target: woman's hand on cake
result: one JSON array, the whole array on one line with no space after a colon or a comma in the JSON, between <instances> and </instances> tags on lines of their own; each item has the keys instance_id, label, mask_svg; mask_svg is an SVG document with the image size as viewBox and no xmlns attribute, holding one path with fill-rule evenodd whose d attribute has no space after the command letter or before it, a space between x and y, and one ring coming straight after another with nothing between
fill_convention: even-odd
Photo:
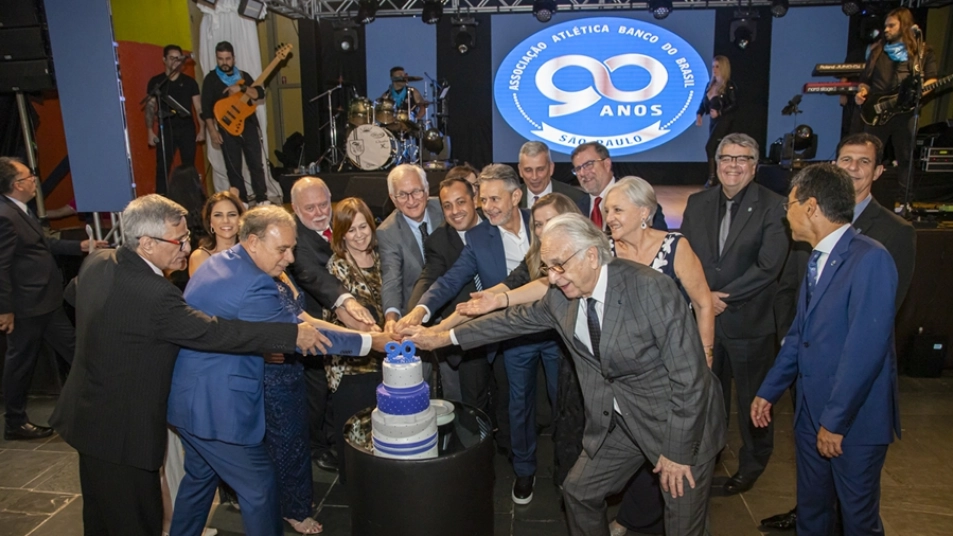
<instances>
[{"instance_id":1,"label":"woman's hand on cake","mask_svg":"<svg viewBox=\"0 0 953 536\"><path fill-rule=\"evenodd\" d=\"M400 337L391 332L375 332L370 334L372 343L372 350L383 353L385 350L385 346L388 342L399 341Z\"/></svg>"},{"instance_id":2,"label":"woman's hand on cake","mask_svg":"<svg viewBox=\"0 0 953 536\"><path fill-rule=\"evenodd\" d=\"M455 310L460 314L468 316L478 316L489 313L506 305L500 302L501 294L484 291L469 294L471 297L469 301L458 304Z\"/></svg>"}]
</instances>

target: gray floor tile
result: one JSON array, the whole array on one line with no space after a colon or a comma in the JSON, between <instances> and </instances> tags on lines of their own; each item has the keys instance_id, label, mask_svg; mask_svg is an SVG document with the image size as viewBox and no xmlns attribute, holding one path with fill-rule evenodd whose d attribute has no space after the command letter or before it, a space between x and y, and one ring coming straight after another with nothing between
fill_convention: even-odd
<instances>
[{"instance_id":1,"label":"gray floor tile","mask_svg":"<svg viewBox=\"0 0 953 536\"><path fill-rule=\"evenodd\" d=\"M545 521L531 521L523 520L516 518L513 523L513 536L559 536L568 535L568 530L565 522L561 520Z\"/></svg>"},{"instance_id":2,"label":"gray floor tile","mask_svg":"<svg viewBox=\"0 0 953 536\"><path fill-rule=\"evenodd\" d=\"M0 491L0 512L18 513L44 515L52 515L74 499L74 495L50 493L14 489Z\"/></svg>"},{"instance_id":3,"label":"gray floor tile","mask_svg":"<svg viewBox=\"0 0 953 536\"><path fill-rule=\"evenodd\" d=\"M52 467L38 478L27 485L31 488L42 491L60 492L74 494L81 494L81 489L79 479L79 471L78 454L74 453L64 453L65 458Z\"/></svg>"},{"instance_id":4,"label":"gray floor tile","mask_svg":"<svg viewBox=\"0 0 953 536\"><path fill-rule=\"evenodd\" d=\"M82 497L77 497L72 499L65 507L61 509L33 532L29 536L78 536L82 535L82 518L83 502Z\"/></svg>"},{"instance_id":5,"label":"gray floor tile","mask_svg":"<svg viewBox=\"0 0 953 536\"><path fill-rule=\"evenodd\" d=\"M71 454L64 453L15 450L5 450L0 453L0 487L20 488L35 480Z\"/></svg>"},{"instance_id":6,"label":"gray floor tile","mask_svg":"<svg viewBox=\"0 0 953 536\"><path fill-rule=\"evenodd\" d=\"M0 512L0 536L22 536L29 533L41 523L49 518L49 515L27 514L7 512Z\"/></svg>"}]
</instances>

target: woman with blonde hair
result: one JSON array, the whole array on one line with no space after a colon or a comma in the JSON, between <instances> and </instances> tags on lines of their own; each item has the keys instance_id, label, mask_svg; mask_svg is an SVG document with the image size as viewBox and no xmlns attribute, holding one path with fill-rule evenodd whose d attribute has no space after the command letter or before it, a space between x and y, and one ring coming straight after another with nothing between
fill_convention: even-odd
<instances>
[{"instance_id":1,"label":"woman with blonde hair","mask_svg":"<svg viewBox=\"0 0 953 536\"><path fill-rule=\"evenodd\" d=\"M731 67L729 59L724 56L720 55L714 57L712 65L712 76L702 101L696 113L696 126L702 126L702 116L706 114L710 116L709 137L705 147L709 166L708 186L714 184L716 177L715 153L722 138L733 131L733 126L734 111L737 106L735 86L731 79Z\"/></svg>"}]
</instances>

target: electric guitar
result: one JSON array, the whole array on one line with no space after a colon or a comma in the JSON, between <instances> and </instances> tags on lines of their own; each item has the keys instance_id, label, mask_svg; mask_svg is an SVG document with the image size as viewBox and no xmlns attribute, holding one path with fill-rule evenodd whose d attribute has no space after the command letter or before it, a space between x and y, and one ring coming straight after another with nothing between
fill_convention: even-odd
<instances>
[{"instance_id":1,"label":"electric guitar","mask_svg":"<svg viewBox=\"0 0 953 536\"><path fill-rule=\"evenodd\" d=\"M228 96L218 101L214 106L214 114L219 124L225 131L234 136L240 136L243 132L245 119L256 111L257 106L251 98L243 91ZM262 72L252 85L262 87L276 66L287 57L293 47L290 43L279 47L273 60ZM244 84L244 80L239 80L238 85Z\"/></svg>"},{"instance_id":2,"label":"electric guitar","mask_svg":"<svg viewBox=\"0 0 953 536\"><path fill-rule=\"evenodd\" d=\"M875 126L884 124L896 115L913 111L916 107L916 89L913 85L912 77L907 77L901 83L897 92L891 93L869 94L860 108L861 118L867 125ZM929 84L925 85L922 90L924 93L945 86L953 81L953 75L949 75Z\"/></svg>"}]
</instances>

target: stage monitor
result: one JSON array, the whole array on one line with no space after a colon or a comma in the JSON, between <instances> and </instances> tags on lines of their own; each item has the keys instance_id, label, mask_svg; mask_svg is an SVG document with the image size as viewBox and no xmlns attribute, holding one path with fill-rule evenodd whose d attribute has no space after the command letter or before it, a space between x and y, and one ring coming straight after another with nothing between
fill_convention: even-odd
<instances>
[{"instance_id":1,"label":"stage monitor","mask_svg":"<svg viewBox=\"0 0 953 536\"><path fill-rule=\"evenodd\" d=\"M554 161L567 162L574 146L594 140L606 145L615 161L669 162L704 161L708 135L707 120L702 127L695 126L696 112L708 84L714 39L715 12L682 10L663 20L656 20L647 12L612 12L610 16L557 13L549 24L541 25L525 15L494 15L492 19L493 137L493 160L515 163L519 147L527 140L543 141L551 148Z\"/></svg>"}]
</instances>

